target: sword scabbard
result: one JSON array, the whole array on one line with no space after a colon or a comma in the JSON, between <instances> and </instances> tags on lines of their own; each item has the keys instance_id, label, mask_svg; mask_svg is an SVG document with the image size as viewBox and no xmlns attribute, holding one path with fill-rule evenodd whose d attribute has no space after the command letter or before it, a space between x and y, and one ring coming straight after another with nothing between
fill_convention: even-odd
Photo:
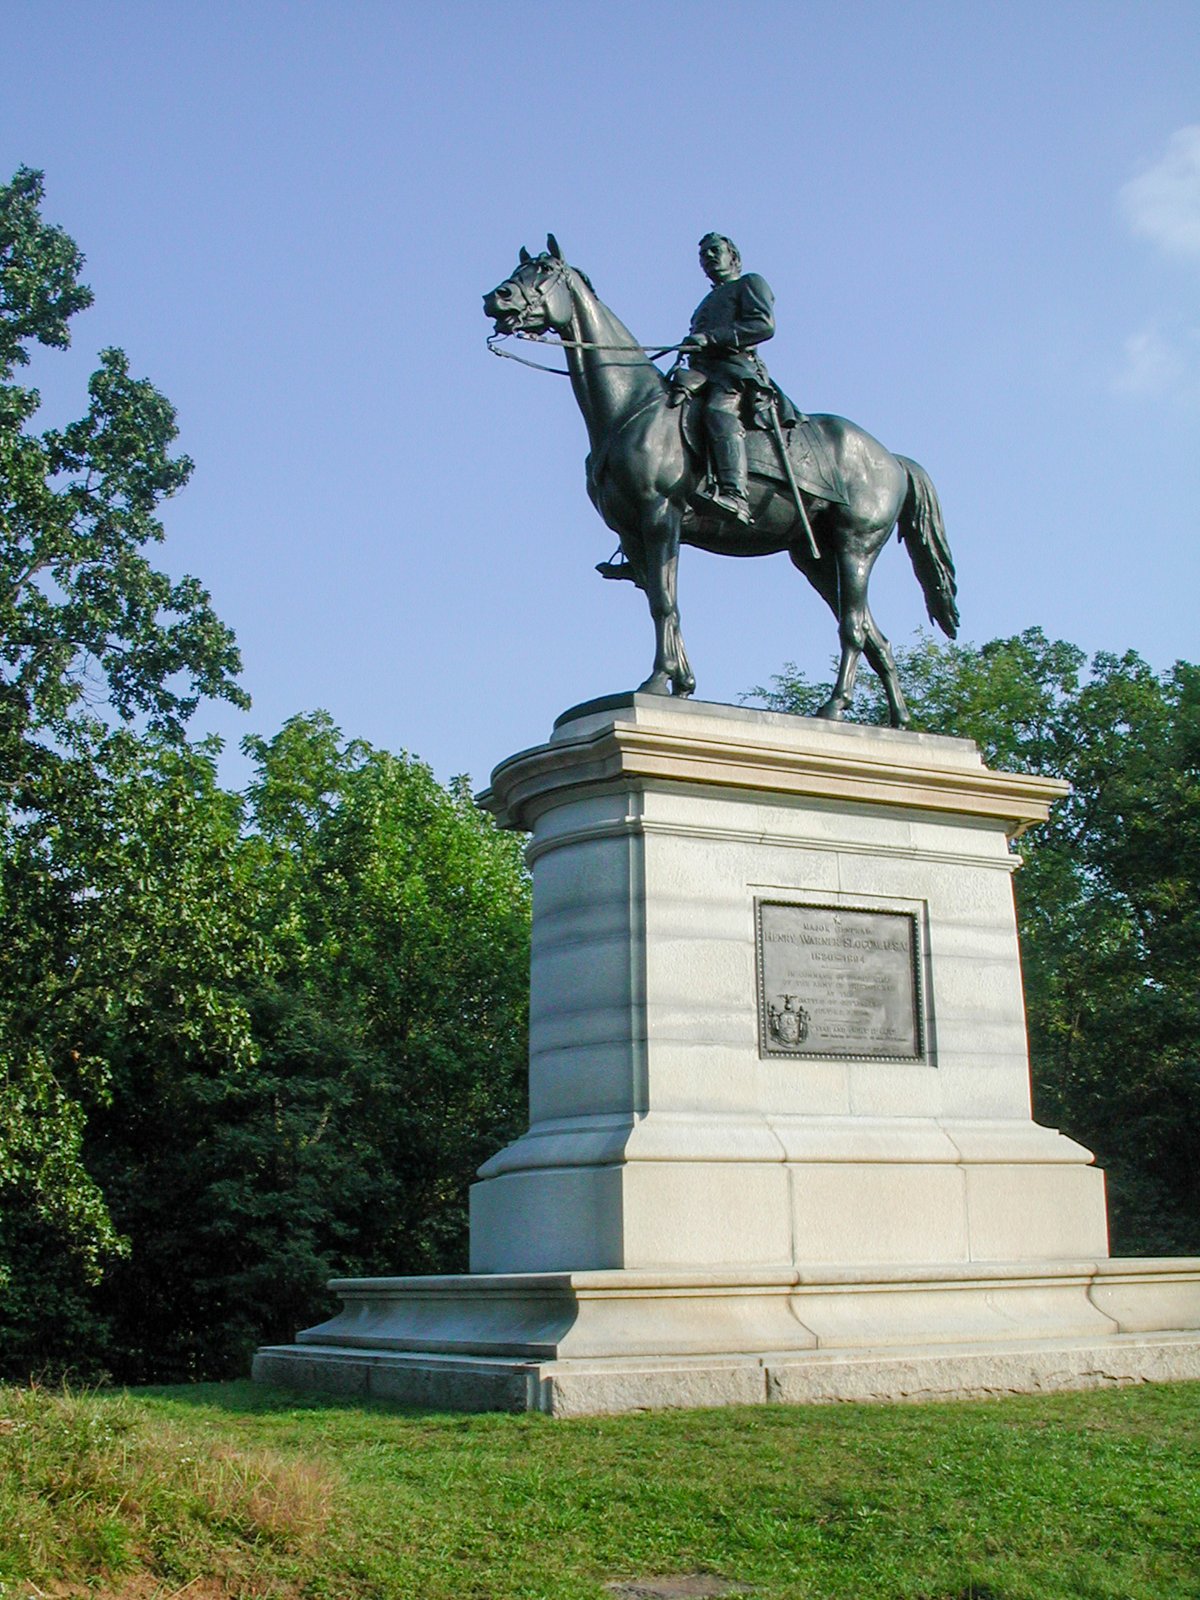
<instances>
[{"instance_id":1,"label":"sword scabbard","mask_svg":"<svg viewBox=\"0 0 1200 1600\"><path fill-rule=\"evenodd\" d=\"M771 402L771 416L773 433L784 472L786 476L813 561L820 561L820 554L794 473L783 436L778 413L778 403L773 394Z\"/></svg>"}]
</instances>

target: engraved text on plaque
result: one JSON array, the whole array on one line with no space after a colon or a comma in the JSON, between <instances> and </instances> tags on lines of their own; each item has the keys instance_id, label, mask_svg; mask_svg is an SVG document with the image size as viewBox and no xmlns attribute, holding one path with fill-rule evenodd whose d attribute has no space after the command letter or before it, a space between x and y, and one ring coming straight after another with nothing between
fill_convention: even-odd
<instances>
[{"instance_id":1,"label":"engraved text on plaque","mask_svg":"<svg viewBox=\"0 0 1200 1600\"><path fill-rule=\"evenodd\" d=\"M915 1060L923 1056L917 953L917 921L913 914L761 901L757 905L761 1055L818 1056Z\"/></svg>"}]
</instances>

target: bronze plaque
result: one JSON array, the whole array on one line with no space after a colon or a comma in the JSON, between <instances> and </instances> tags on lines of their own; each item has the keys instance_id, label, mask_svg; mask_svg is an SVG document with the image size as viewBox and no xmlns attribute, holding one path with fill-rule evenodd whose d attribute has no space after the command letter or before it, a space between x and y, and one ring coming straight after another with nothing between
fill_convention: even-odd
<instances>
[{"instance_id":1,"label":"bronze plaque","mask_svg":"<svg viewBox=\"0 0 1200 1600\"><path fill-rule=\"evenodd\" d=\"M923 1057L916 917L912 914L760 900L757 906L760 1056L812 1056L869 1059L917 1060Z\"/></svg>"}]
</instances>

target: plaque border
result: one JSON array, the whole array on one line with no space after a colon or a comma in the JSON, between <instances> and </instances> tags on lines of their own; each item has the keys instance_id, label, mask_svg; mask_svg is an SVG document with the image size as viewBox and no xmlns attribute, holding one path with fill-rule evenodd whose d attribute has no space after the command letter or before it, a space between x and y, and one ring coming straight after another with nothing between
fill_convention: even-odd
<instances>
[{"instance_id":1,"label":"plaque border","mask_svg":"<svg viewBox=\"0 0 1200 1600\"><path fill-rule=\"evenodd\" d=\"M920 934L921 917L917 910L895 910L884 907L820 901L782 899L774 895L754 896L756 979L758 1022L758 1056L760 1060L783 1059L929 1065L923 986L922 982L923 952ZM803 910L840 912L901 917L909 921L911 928L910 951L915 1030L917 1053L889 1054L876 1053L866 1054L850 1051L766 1049L767 1028L762 929L762 909L766 906L778 906Z\"/></svg>"}]
</instances>

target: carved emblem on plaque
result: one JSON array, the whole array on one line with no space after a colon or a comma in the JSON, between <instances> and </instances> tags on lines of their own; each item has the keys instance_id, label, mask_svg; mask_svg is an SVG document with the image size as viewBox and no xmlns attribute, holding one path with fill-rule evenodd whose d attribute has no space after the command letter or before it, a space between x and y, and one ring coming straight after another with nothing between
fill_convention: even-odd
<instances>
[{"instance_id":1,"label":"carved emblem on plaque","mask_svg":"<svg viewBox=\"0 0 1200 1600\"><path fill-rule=\"evenodd\" d=\"M797 1005L797 995L785 994L780 996L783 1002L782 1007L769 1002L767 1007L768 1023L771 1035L777 1042L786 1047L792 1047L805 1041L809 1033L810 1014L803 1006Z\"/></svg>"}]
</instances>

